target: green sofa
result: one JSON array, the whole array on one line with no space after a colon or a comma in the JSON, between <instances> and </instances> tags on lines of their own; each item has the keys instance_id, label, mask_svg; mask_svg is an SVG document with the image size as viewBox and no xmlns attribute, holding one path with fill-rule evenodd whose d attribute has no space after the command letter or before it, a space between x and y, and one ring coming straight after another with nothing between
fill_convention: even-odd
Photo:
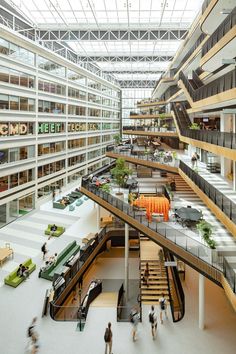
<instances>
[{"instance_id":1,"label":"green sofa","mask_svg":"<svg viewBox=\"0 0 236 354\"><path fill-rule=\"evenodd\" d=\"M65 205L59 202L63 199L62 198L58 200L53 202L53 208L62 209L64 209L69 205L73 203L74 203L76 198L74 198L70 195L65 196L68 198L69 198L69 204Z\"/></svg>"},{"instance_id":2,"label":"green sofa","mask_svg":"<svg viewBox=\"0 0 236 354\"><path fill-rule=\"evenodd\" d=\"M73 242L67 245L66 248L61 251L58 255L57 261L56 264L53 264L45 270L40 272L38 276L51 281L53 280L54 273L58 273L60 274L62 270L64 265L71 256L76 254L79 252L80 248L79 244L78 246L75 240Z\"/></svg>"},{"instance_id":3,"label":"green sofa","mask_svg":"<svg viewBox=\"0 0 236 354\"><path fill-rule=\"evenodd\" d=\"M55 225L57 226L57 230L52 233L52 236L58 237L64 233L65 231L65 227ZM50 223L45 231L45 235L51 235L51 228L53 225L51 224Z\"/></svg>"},{"instance_id":4,"label":"green sofa","mask_svg":"<svg viewBox=\"0 0 236 354\"><path fill-rule=\"evenodd\" d=\"M15 270L10 273L6 278L5 276L4 283L13 287L17 287L18 285L24 281L24 277L21 277L17 276L17 272L18 268L15 269ZM22 263L26 268L26 266L29 267L29 273L32 273L36 268L36 264L33 263L31 258L29 258L23 263Z\"/></svg>"},{"instance_id":5,"label":"green sofa","mask_svg":"<svg viewBox=\"0 0 236 354\"><path fill-rule=\"evenodd\" d=\"M65 209L66 207L67 206L61 203L60 204L60 200L57 201L53 202L53 208L61 209Z\"/></svg>"},{"instance_id":6,"label":"green sofa","mask_svg":"<svg viewBox=\"0 0 236 354\"><path fill-rule=\"evenodd\" d=\"M68 195L72 197L72 198L76 198L77 199L82 197L83 195L81 192L77 191L73 191Z\"/></svg>"}]
</instances>

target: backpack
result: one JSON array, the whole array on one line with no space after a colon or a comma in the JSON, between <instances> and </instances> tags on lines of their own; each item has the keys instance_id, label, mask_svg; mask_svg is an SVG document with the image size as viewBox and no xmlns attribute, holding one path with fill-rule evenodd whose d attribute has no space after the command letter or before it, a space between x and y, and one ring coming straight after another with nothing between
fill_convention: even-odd
<instances>
[{"instance_id":1,"label":"backpack","mask_svg":"<svg viewBox=\"0 0 236 354\"><path fill-rule=\"evenodd\" d=\"M153 324L154 322L154 313L149 313L149 322Z\"/></svg>"},{"instance_id":2,"label":"backpack","mask_svg":"<svg viewBox=\"0 0 236 354\"><path fill-rule=\"evenodd\" d=\"M161 300L160 303L161 310L165 310L165 299L163 300Z\"/></svg>"},{"instance_id":3,"label":"backpack","mask_svg":"<svg viewBox=\"0 0 236 354\"><path fill-rule=\"evenodd\" d=\"M27 330L28 337L32 337L33 334L33 330L34 326L29 326L28 331Z\"/></svg>"},{"instance_id":4,"label":"backpack","mask_svg":"<svg viewBox=\"0 0 236 354\"><path fill-rule=\"evenodd\" d=\"M110 342L110 330L107 328L106 328L104 336L104 340L106 343Z\"/></svg>"}]
</instances>

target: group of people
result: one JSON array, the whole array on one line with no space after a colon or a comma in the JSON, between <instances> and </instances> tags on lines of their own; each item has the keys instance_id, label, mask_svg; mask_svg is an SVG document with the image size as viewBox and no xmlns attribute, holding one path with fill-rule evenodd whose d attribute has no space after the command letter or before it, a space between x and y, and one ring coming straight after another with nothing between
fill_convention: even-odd
<instances>
[{"instance_id":1,"label":"group of people","mask_svg":"<svg viewBox=\"0 0 236 354\"><path fill-rule=\"evenodd\" d=\"M20 264L17 271L17 276L22 277L25 279L25 280L29 278L29 267L27 266L22 265L24 264Z\"/></svg>"},{"instance_id":2,"label":"group of people","mask_svg":"<svg viewBox=\"0 0 236 354\"><path fill-rule=\"evenodd\" d=\"M57 253L55 253L52 255L51 256L47 256L48 253L47 244L46 242L42 245L41 250L43 254L43 260L45 261L44 265L40 268L40 272L44 271L48 268L53 264L56 264L58 257Z\"/></svg>"},{"instance_id":3,"label":"group of people","mask_svg":"<svg viewBox=\"0 0 236 354\"><path fill-rule=\"evenodd\" d=\"M136 306L132 308L130 315L130 321L132 325L132 338L134 342L137 340L137 335L138 325L140 321L140 314L138 309ZM155 307L152 305L148 316L149 322L151 326L151 334L154 341L156 338L157 333L158 319L157 312L155 311ZM109 322L105 330L104 338L105 344L105 354L112 354L113 334L111 328L111 322ZM163 313L165 313L166 320L168 318L167 313L167 301L164 296L164 294L163 293L160 299L159 298L160 318L160 323L163 324Z\"/></svg>"},{"instance_id":4,"label":"group of people","mask_svg":"<svg viewBox=\"0 0 236 354\"><path fill-rule=\"evenodd\" d=\"M62 204L66 206L70 204L70 201L68 197L62 197L61 201L60 199L60 204Z\"/></svg>"}]
</instances>

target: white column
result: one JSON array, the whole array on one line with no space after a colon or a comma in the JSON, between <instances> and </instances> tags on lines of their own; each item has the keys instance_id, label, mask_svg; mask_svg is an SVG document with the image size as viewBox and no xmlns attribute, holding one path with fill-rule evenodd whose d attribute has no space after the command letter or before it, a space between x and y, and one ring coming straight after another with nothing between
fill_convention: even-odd
<instances>
[{"instance_id":1,"label":"white column","mask_svg":"<svg viewBox=\"0 0 236 354\"><path fill-rule=\"evenodd\" d=\"M204 288L205 284L204 281L204 277L203 275L199 273L199 329L203 330L204 328L204 324L205 306L205 292Z\"/></svg>"},{"instance_id":2,"label":"white column","mask_svg":"<svg viewBox=\"0 0 236 354\"><path fill-rule=\"evenodd\" d=\"M133 136L131 134L130 139L130 143L133 144Z\"/></svg>"},{"instance_id":3,"label":"white column","mask_svg":"<svg viewBox=\"0 0 236 354\"><path fill-rule=\"evenodd\" d=\"M101 230L100 229L100 219L101 215L100 217L101 213L101 208L99 204L97 204L97 231Z\"/></svg>"},{"instance_id":4,"label":"white column","mask_svg":"<svg viewBox=\"0 0 236 354\"><path fill-rule=\"evenodd\" d=\"M126 302L128 299L128 293L129 289L128 285L129 277L129 226L126 222L125 224L125 269L124 286L125 296Z\"/></svg>"}]
</instances>

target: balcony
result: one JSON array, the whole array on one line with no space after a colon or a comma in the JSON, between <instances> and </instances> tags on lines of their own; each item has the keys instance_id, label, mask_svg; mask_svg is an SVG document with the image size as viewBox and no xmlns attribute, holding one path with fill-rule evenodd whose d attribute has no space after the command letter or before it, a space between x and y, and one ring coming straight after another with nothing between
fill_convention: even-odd
<instances>
[{"instance_id":1,"label":"balcony","mask_svg":"<svg viewBox=\"0 0 236 354\"><path fill-rule=\"evenodd\" d=\"M169 137L178 138L178 135L175 129L173 127L173 130L167 130L167 128L164 128L163 131L156 127L134 126L123 126L123 134L129 135L146 136L152 136Z\"/></svg>"},{"instance_id":2,"label":"balcony","mask_svg":"<svg viewBox=\"0 0 236 354\"><path fill-rule=\"evenodd\" d=\"M173 115L178 132L180 140L184 142L203 149L218 155L220 155L232 160L236 160L236 134L234 133L214 131L204 130L193 130L189 129L191 122L184 106L185 105L180 102L176 103L172 103Z\"/></svg>"},{"instance_id":3,"label":"balcony","mask_svg":"<svg viewBox=\"0 0 236 354\"><path fill-rule=\"evenodd\" d=\"M191 107L197 110L202 111L204 106L204 109L217 108L224 106L230 106L236 104L236 70L234 69L226 74L203 86L196 89L194 89L190 82L181 71L179 77L180 78L179 85L184 91L186 97Z\"/></svg>"},{"instance_id":4,"label":"balcony","mask_svg":"<svg viewBox=\"0 0 236 354\"><path fill-rule=\"evenodd\" d=\"M226 59L230 59L235 57L236 37L236 7L232 11L208 39L204 44L202 48L202 57L200 62L200 66L206 71L213 72L222 66L222 60L226 58Z\"/></svg>"},{"instance_id":5,"label":"balcony","mask_svg":"<svg viewBox=\"0 0 236 354\"><path fill-rule=\"evenodd\" d=\"M165 247L186 263L215 282L219 285L224 280L223 275L226 277L228 283L234 292L236 291L235 286L235 275L232 277L234 273L234 268L223 255L221 251L210 249L202 243L195 240L188 235L185 230L178 228L167 222L156 222L150 220L125 201L118 198L114 195L114 190L109 193L102 190L90 181L89 176L85 176L82 180L82 184L81 191L90 198L116 216L163 247ZM100 171L100 175L104 175L104 171ZM100 176L96 172L92 175Z\"/></svg>"},{"instance_id":6,"label":"balcony","mask_svg":"<svg viewBox=\"0 0 236 354\"><path fill-rule=\"evenodd\" d=\"M160 152L158 156L154 157L148 150L139 150L129 149L124 151L121 147L109 147L109 151L106 152L106 156L115 159L122 158L131 163L162 170L173 173L178 173L179 159L171 157L170 159L166 157L164 152Z\"/></svg>"},{"instance_id":7,"label":"balcony","mask_svg":"<svg viewBox=\"0 0 236 354\"><path fill-rule=\"evenodd\" d=\"M224 21L228 14L224 13L224 10L233 10L234 6L235 6L235 2L231 0L205 0L202 6L202 16L200 20L200 27L203 32L207 34L212 34L220 24ZM214 20L217 18L217 21Z\"/></svg>"}]
</instances>

